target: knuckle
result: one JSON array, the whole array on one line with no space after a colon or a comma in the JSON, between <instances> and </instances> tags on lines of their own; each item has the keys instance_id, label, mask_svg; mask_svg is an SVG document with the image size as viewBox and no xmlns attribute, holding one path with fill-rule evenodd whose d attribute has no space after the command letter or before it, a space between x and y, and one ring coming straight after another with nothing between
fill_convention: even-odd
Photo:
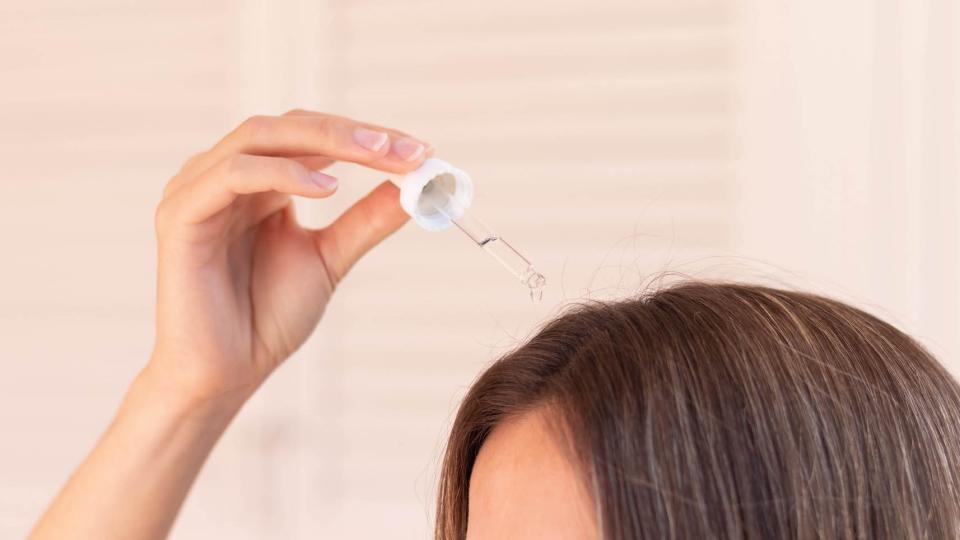
<instances>
[{"instance_id":1,"label":"knuckle","mask_svg":"<svg viewBox=\"0 0 960 540\"><path fill-rule=\"evenodd\" d=\"M188 171L197 165L200 160L206 155L206 152L201 152L190 157L185 161L180 170L181 173Z\"/></svg>"},{"instance_id":2,"label":"knuckle","mask_svg":"<svg viewBox=\"0 0 960 540\"><path fill-rule=\"evenodd\" d=\"M245 170L251 166L250 162L255 158L252 156L240 154L234 154L226 157L218 164L217 169L210 180L218 184L224 189L232 191L239 189L242 187Z\"/></svg>"},{"instance_id":3,"label":"knuckle","mask_svg":"<svg viewBox=\"0 0 960 540\"><path fill-rule=\"evenodd\" d=\"M260 180L265 185L275 190L284 191L292 190L294 185L308 181L309 174L306 168L295 161L290 159L276 158L271 158L262 164L267 174Z\"/></svg>"},{"instance_id":4,"label":"knuckle","mask_svg":"<svg viewBox=\"0 0 960 540\"><path fill-rule=\"evenodd\" d=\"M164 186L162 194L162 198L164 199L170 196L175 190L178 183L178 177L174 177Z\"/></svg>"},{"instance_id":5,"label":"knuckle","mask_svg":"<svg viewBox=\"0 0 960 540\"><path fill-rule=\"evenodd\" d=\"M333 119L325 115L319 115L310 118L310 128L315 131L318 137L322 137L325 140L331 140L334 135L336 126Z\"/></svg>"},{"instance_id":6,"label":"knuckle","mask_svg":"<svg viewBox=\"0 0 960 540\"><path fill-rule=\"evenodd\" d=\"M236 175L249 166L251 158L253 157L241 154L231 154L233 155L226 156L218 165L219 170L226 179L228 179Z\"/></svg>"},{"instance_id":7,"label":"knuckle","mask_svg":"<svg viewBox=\"0 0 960 540\"><path fill-rule=\"evenodd\" d=\"M294 160L286 159L278 160L278 166L283 174L298 179L306 177L307 173L307 168Z\"/></svg>"},{"instance_id":8,"label":"knuckle","mask_svg":"<svg viewBox=\"0 0 960 540\"><path fill-rule=\"evenodd\" d=\"M165 199L172 195L176 190L187 182L187 177L185 177L185 171L181 170L167 182L163 189L162 198Z\"/></svg>"},{"instance_id":9,"label":"knuckle","mask_svg":"<svg viewBox=\"0 0 960 540\"><path fill-rule=\"evenodd\" d=\"M269 130L273 124L273 118L263 115L256 115L248 118L241 123L237 130L240 137L248 141L254 141L261 140Z\"/></svg>"},{"instance_id":10,"label":"knuckle","mask_svg":"<svg viewBox=\"0 0 960 540\"><path fill-rule=\"evenodd\" d=\"M170 221L170 213L168 200L164 199L156 206L154 214L154 220L155 230L158 236L163 236L166 231L168 230Z\"/></svg>"}]
</instances>

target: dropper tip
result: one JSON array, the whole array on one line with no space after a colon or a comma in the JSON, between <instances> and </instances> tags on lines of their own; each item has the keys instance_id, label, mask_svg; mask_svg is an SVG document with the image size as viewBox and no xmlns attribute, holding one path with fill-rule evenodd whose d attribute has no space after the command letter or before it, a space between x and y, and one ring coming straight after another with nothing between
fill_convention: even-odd
<instances>
[{"instance_id":1,"label":"dropper tip","mask_svg":"<svg viewBox=\"0 0 960 540\"><path fill-rule=\"evenodd\" d=\"M545 277L530 266L523 282L529 289L531 300L536 303L541 301L543 296L543 292L546 282Z\"/></svg>"},{"instance_id":2,"label":"dropper tip","mask_svg":"<svg viewBox=\"0 0 960 540\"><path fill-rule=\"evenodd\" d=\"M524 284L532 289L541 289L545 286L546 280L544 276L535 270L531 268L528 277L524 280Z\"/></svg>"}]
</instances>

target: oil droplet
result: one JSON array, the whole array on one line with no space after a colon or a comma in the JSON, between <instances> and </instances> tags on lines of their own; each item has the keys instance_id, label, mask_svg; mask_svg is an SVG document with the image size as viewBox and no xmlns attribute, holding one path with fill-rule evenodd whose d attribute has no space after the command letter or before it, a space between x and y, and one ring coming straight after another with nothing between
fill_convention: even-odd
<instances>
[{"instance_id":1,"label":"oil droplet","mask_svg":"<svg viewBox=\"0 0 960 540\"><path fill-rule=\"evenodd\" d=\"M545 277L530 266L528 269L528 277L523 281L528 287L531 300L534 303L538 303L542 301L544 288L546 283Z\"/></svg>"},{"instance_id":2,"label":"oil droplet","mask_svg":"<svg viewBox=\"0 0 960 540\"><path fill-rule=\"evenodd\" d=\"M530 288L530 298L533 303L538 303L542 301L543 295L543 288Z\"/></svg>"}]
</instances>

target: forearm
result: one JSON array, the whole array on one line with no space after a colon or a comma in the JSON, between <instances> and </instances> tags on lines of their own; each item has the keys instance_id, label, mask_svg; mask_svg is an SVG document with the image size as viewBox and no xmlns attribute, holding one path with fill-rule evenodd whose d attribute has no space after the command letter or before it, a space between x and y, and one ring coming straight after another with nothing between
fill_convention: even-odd
<instances>
[{"instance_id":1,"label":"forearm","mask_svg":"<svg viewBox=\"0 0 960 540\"><path fill-rule=\"evenodd\" d=\"M337 192L338 179L313 169L343 160L402 175L416 169L428 157L429 145L395 130L331 115L297 110L279 117L254 116L208 150L192 158L168 183L155 216L158 240L157 352L147 370L135 381L113 423L35 527L31 539L155 539L165 537L205 459L242 404L263 381L304 342L318 323L335 285L360 257L407 221L396 186L386 181L321 230L305 229L295 221L291 196L326 198Z\"/></svg>"},{"instance_id":2,"label":"forearm","mask_svg":"<svg viewBox=\"0 0 960 540\"><path fill-rule=\"evenodd\" d=\"M188 491L210 451L242 404L246 396L226 396L217 400L190 402L147 370L134 381L116 417L93 451L80 466L36 526L30 537L34 540L51 539L158 539L166 536Z\"/></svg>"}]
</instances>

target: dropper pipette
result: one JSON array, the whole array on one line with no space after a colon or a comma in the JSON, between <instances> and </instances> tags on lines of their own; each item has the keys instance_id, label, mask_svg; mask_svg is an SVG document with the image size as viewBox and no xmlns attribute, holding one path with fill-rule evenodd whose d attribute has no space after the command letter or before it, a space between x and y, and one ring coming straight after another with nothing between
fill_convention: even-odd
<instances>
[{"instance_id":1,"label":"dropper pipette","mask_svg":"<svg viewBox=\"0 0 960 540\"><path fill-rule=\"evenodd\" d=\"M434 211L439 212L448 218L475 243L495 259L522 283L530 289L531 298L537 301L541 299L546 280L527 259L482 221L473 215L468 208L461 207L442 182L435 180L428 183L421 193L420 205L430 205Z\"/></svg>"},{"instance_id":2,"label":"dropper pipette","mask_svg":"<svg viewBox=\"0 0 960 540\"><path fill-rule=\"evenodd\" d=\"M442 160L431 158L398 182L401 190L400 197L401 206L422 228L433 231L441 230L455 226L505 268L522 284L529 289L531 298L536 302L541 299L546 280L525 257L493 230L471 212L473 193L473 181L467 173Z\"/></svg>"}]
</instances>

